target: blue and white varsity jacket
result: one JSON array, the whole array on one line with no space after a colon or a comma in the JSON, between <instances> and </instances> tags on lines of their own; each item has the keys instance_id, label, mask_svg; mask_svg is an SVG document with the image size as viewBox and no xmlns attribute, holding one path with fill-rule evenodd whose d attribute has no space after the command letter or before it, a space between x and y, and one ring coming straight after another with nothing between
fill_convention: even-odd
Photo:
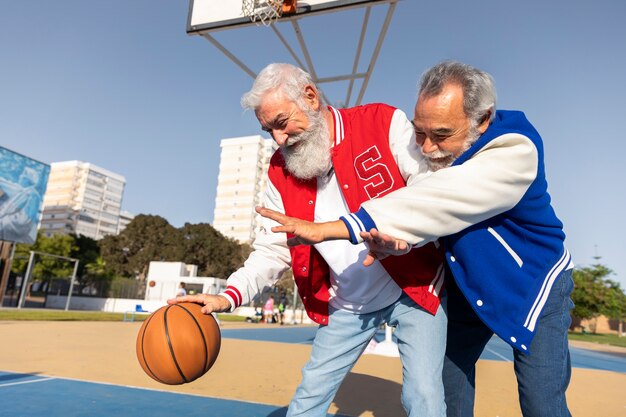
<instances>
[{"instance_id":1,"label":"blue and white varsity jacket","mask_svg":"<svg viewBox=\"0 0 626 417\"><path fill-rule=\"evenodd\" d=\"M561 272L573 266L569 253L564 247L563 226L552 208L545 178L543 147L540 136L521 111L497 111L495 118L481 137L448 168L439 170L413 184L381 198L363 203L359 211L343 218L354 242L361 241L358 231L374 229L419 246L444 236L447 262L459 287L480 318L500 337L518 350L528 353L540 314L554 282Z\"/></svg>"}]
</instances>

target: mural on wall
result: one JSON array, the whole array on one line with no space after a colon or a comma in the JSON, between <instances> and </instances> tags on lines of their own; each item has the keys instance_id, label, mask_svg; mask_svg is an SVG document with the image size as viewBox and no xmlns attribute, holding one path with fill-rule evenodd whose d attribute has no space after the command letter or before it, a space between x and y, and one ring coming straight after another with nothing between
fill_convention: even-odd
<instances>
[{"instance_id":1,"label":"mural on wall","mask_svg":"<svg viewBox=\"0 0 626 417\"><path fill-rule=\"evenodd\" d=\"M36 240L37 230L41 216L41 208L50 170L50 166L9 150L0 146L0 240L22 243L32 243Z\"/></svg>"}]
</instances>

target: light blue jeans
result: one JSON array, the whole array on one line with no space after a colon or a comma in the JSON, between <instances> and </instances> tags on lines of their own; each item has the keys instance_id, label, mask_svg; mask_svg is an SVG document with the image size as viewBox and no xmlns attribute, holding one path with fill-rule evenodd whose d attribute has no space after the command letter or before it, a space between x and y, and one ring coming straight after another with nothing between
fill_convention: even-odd
<instances>
[{"instance_id":1,"label":"light blue jeans","mask_svg":"<svg viewBox=\"0 0 626 417\"><path fill-rule=\"evenodd\" d=\"M330 308L329 325L319 327L314 341L310 359L302 371L303 378L289 406L287 417L303 416L310 417L326 416L327 411L344 378L352 368L366 347L380 325L385 323L396 327L395 335L397 339L402 366L403 380L401 401L409 417L423 416L430 417L446 417L442 372L446 341L447 318L445 311L445 296L435 316L424 311L404 293L397 301L384 309L366 314L358 314Z\"/></svg>"}]
</instances>

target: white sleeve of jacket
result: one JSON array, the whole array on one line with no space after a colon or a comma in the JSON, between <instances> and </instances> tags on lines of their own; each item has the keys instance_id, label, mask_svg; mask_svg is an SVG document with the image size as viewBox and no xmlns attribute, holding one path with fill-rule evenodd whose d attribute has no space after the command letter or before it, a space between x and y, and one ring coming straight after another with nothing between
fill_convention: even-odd
<instances>
[{"instance_id":1,"label":"white sleeve of jacket","mask_svg":"<svg viewBox=\"0 0 626 417\"><path fill-rule=\"evenodd\" d=\"M469 160L460 165L439 170L415 182L411 185L395 191L381 198L364 202L358 212L351 215L358 218L367 229L375 227L382 232L406 241L411 244L420 246L444 236L456 233L470 226L481 222L513 208L521 199L536 178L538 166L538 154L534 145L526 136L512 133L500 136L489 143ZM356 241L361 240L357 229L352 230L349 222L346 223Z\"/></svg>"},{"instance_id":2,"label":"white sleeve of jacket","mask_svg":"<svg viewBox=\"0 0 626 417\"><path fill-rule=\"evenodd\" d=\"M416 143L414 129L412 125L403 111L396 109L393 115L389 131L389 146L401 174L408 185L430 174L426 160Z\"/></svg>"},{"instance_id":3,"label":"white sleeve of jacket","mask_svg":"<svg viewBox=\"0 0 626 417\"><path fill-rule=\"evenodd\" d=\"M252 245L253 251L240 269L233 273L227 280L227 289L220 294L231 302L231 312L237 307L248 303L261 293L265 287L272 286L291 265L291 256L286 241L286 233L273 233L270 228L279 224L275 222L262 217L262 229L257 235ZM268 184L264 197L264 207L284 213L284 209L280 195L269 179Z\"/></svg>"}]
</instances>

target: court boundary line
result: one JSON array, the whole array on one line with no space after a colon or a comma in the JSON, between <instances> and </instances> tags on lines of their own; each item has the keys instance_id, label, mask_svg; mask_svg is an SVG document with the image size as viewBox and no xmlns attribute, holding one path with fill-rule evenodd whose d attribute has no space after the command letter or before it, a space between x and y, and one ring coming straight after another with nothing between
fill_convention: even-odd
<instances>
[{"instance_id":1,"label":"court boundary line","mask_svg":"<svg viewBox=\"0 0 626 417\"><path fill-rule=\"evenodd\" d=\"M62 377L42 374L46 377L35 381L25 381L17 383L9 383L12 384L20 384L32 382L37 382L47 380L66 380L70 381L102 385L134 389L180 395L211 399L217 400L234 401L251 404L272 407L285 407L288 405L278 405L244 400L231 398L217 397L210 396L193 393L189 393L174 391L169 391L165 389L161 389L144 387L106 382L94 381L68 377ZM4 370L0 370L0 372L17 375L32 375L27 372L19 372Z\"/></svg>"},{"instance_id":2,"label":"court boundary line","mask_svg":"<svg viewBox=\"0 0 626 417\"><path fill-rule=\"evenodd\" d=\"M490 348L486 346L485 350L486 350L492 354L502 359L503 361L511 363L512 361L508 358L496 352Z\"/></svg>"},{"instance_id":3,"label":"court boundary line","mask_svg":"<svg viewBox=\"0 0 626 417\"><path fill-rule=\"evenodd\" d=\"M49 376L51 377L47 377L34 380L17 382L7 383L0 384L0 388L11 386L26 384L41 382L58 379L55 377ZM25 375L22 373L18 373L8 372L6 373L17 375ZM26 375L30 375L32 374L28 374Z\"/></svg>"}]
</instances>

